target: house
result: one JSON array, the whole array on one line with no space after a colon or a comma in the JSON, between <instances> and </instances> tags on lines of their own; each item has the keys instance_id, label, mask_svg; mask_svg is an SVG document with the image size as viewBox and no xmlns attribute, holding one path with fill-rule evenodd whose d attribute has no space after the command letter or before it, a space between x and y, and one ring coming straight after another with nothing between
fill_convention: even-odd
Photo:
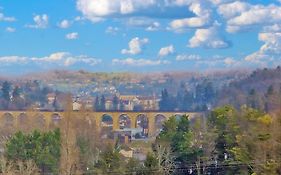
<instances>
[{"instance_id":1,"label":"house","mask_svg":"<svg viewBox=\"0 0 281 175\"><path fill-rule=\"evenodd\" d=\"M76 101L74 101L73 104L73 111L79 111L81 109L82 105L82 104Z\"/></svg>"},{"instance_id":2,"label":"house","mask_svg":"<svg viewBox=\"0 0 281 175\"><path fill-rule=\"evenodd\" d=\"M53 104L56 98L56 94L54 93L51 93L47 94L48 105L49 104Z\"/></svg>"},{"instance_id":3,"label":"house","mask_svg":"<svg viewBox=\"0 0 281 175\"><path fill-rule=\"evenodd\" d=\"M143 110L149 111L150 110L159 110L159 100L155 98L157 97L154 96L148 96L144 97L138 97L139 103L143 108Z\"/></svg>"},{"instance_id":4,"label":"house","mask_svg":"<svg viewBox=\"0 0 281 175\"><path fill-rule=\"evenodd\" d=\"M138 96L134 95L120 95L119 98L122 108L122 110L127 110L131 111L134 110L134 106L138 105L139 103Z\"/></svg>"},{"instance_id":5,"label":"house","mask_svg":"<svg viewBox=\"0 0 281 175\"><path fill-rule=\"evenodd\" d=\"M113 108L113 101L110 99L106 99L105 104L105 109L108 110L112 110Z\"/></svg>"},{"instance_id":6,"label":"house","mask_svg":"<svg viewBox=\"0 0 281 175\"><path fill-rule=\"evenodd\" d=\"M121 149L119 153L125 157L126 158L132 158L133 156L133 150L131 149L126 149L128 150L122 149Z\"/></svg>"}]
</instances>

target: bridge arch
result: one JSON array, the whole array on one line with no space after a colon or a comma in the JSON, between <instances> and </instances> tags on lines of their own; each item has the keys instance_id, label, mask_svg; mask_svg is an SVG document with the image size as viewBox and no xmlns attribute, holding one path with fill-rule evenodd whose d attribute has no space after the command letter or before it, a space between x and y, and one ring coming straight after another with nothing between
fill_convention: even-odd
<instances>
[{"instance_id":1,"label":"bridge arch","mask_svg":"<svg viewBox=\"0 0 281 175\"><path fill-rule=\"evenodd\" d=\"M2 125L6 127L6 128L10 128L14 127L14 122L15 120L14 116L10 113L4 113L3 116L2 121Z\"/></svg>"},{"instance_id":2,"label":"bridge arch","mask_svg":"<svg viewBox=\"0 0 281 175\"><path fill-rule=\"evenodd\" d=\"M53 113L51 116L51 123L52 127L58 128L61 122L62 118L60 114L58 113Z\"/></svg>"},{"instance_id":3,"label":"bridge arch","mask_svg":"<svg viewBox=\"0 0 281 175\"><path fill-rule=\"evenodd\" d=\"M113 117L110 115L108 114L104 114L101 116L101 120L100 124L101 128L100 133L102 138L108 138L113 137L113 132L112 134L113 128Z\"/></svg>"},{"instance_id":4,"label":"bridge arch","mask_svg":"<svg viewBox=\"0 0 281 175\"><path fill-rule=\"evenodd\" d=\"M17 117L18 127L20 130L24 130L25 131L29 129L30 129L29 122L30 124L30 119L28 115L25 113L20 113Z\"/></svg>"},{"instance_id":5,"label":"bridge arch","mask_svg":"<svg viewBox=\"0 0 281 175\"><path fill-rule=\"evenodd\" d=\"M167 119L168 121L168 117L163 114L159 113L160 114L156 114L154 118L155 122L154 121L155 126L154 124L155 130L156 132L160 132L161 131L163 127L163 124Z\"/></svg>"},{"instance_id":6,"label":"bridge arch","mask_svg":"<svg viewBox=\"0 0 281 175\"><path fill-rule=\"evenodd\" d=\"M43 129L44 128L48 128L47 124L48 126L48 123L46 121L46 117L42 114L41 113L37 113L37 115L36 113L34 117L35 119L35 124L36 128Z\"/></svg>"},{"instance_id":7,"label":"bridge arch","mask_svg":"<svg viewBox=\"0 0 281 175\"><path fill-rule=\"evenodd\" d=\"M128 114L121 114L119 117L119 129L131 128L132 124L130 123L132 122L131 119Z\"/></svg>"},{"instance_id":8,"label":"bridge arch","mask_svg":"<svg viewBox=\"0 0 281 175\"><path fill-rule=\"evenodd\" d=\"M142 136L148 137L146 136L148 136L149 122L148 116L145 114L138 114L136 118L136 124L135 124L137 128L141 128L142 130L142 134L141 132Z\"/></svg>"}]
</instances>

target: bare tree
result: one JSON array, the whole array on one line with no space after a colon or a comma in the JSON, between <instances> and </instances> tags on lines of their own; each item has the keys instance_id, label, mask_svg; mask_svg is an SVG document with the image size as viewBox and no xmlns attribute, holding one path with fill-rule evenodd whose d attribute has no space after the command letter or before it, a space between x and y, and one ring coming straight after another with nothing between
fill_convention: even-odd
<instances>
[{"instance_id":1,"label":"bare tree","mask_svg":"<svg viewBox=\"0 0 281 175\"><path fill-rule=\"evenodd\" d=\"M8 161L5 157L1 157L0 160L1 170L3 175L39 175L40 173L40 171L36 165L34 161L30 160L24 161Z\"/></svg>"},{"instance_id":2,"label":"bare tree","mask_svg":"<svg viewBox=\"0 0 281 175\"><path fill-rule=\"evenodd\" d=\"M155 154L157 161L158 159L158 164L159 172L162 174L166 175L170 175L174 173L175 167L175 157L174 157L170 148L171 147L165 147L161 145L156 145L156 150Z\"/></svg>"},{"instance_id":3,"label":"bare tree","mask_svg":"<svg viewBox=\"0 0 281 175\"><path fill-rule=\"evenodd\" d=\"M215 149L215 139L217 136L217 135L212 128L208 127L205 120L202 118L197 118L192 128L193 139L192 144L195 149L199 151L200 150L202 151L202 155L198 154L196 163L197 174L200 175L201 173L201 169L203 172L204 175L205 173L205 169L204 165L211 160Z\"/></svg>"},{"instance_id":4,"label":"bare tree","mask_svg":"<svg viewBox=\"0 0 281 175\"><path fill-rule=\"evenodd\" d=\"M65 111L64 111L62 120L60 125L61 133L61 147L60 168L60 174L63 175L77 175L81 174L80 170L79 155L79 150L77 146L76 132L75 123L74 113L72 107L72 100L71 95L69 95L66 100Z\"/></svg>"}]
</instances>

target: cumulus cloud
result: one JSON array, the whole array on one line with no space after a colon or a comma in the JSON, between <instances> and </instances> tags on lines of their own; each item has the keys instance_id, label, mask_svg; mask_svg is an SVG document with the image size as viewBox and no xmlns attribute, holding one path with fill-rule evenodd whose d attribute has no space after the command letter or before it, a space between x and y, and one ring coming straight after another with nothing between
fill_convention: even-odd
<instances>
[{"instance_id":1,"label":"cumulus cloud","mask_svg":"<svg viewBox=\"0 0 281 175\"><path fill-rule=\"evenodd\" d=\"M281 61L281 33L277 33L260 33L259 36L259 40L263 42L265 42L264 43L258 51L251 54L246 57L245 58L246 61L255 62L266 61L264 62L277 61L275 60Z\"/></svg>"},{"instance_id":2,"label":"cumulus cloud","mask_svg":"<svg viewBox=\"0 0 281 175\"><path fill-rule=\"evenodd\" d=\"M147 38L141 39L137 37L135 38L134 38L130 41L128 45L129 45L129 49L124 49L120 52L123 54L127 54L136 55L141 53L142 51L143 46L149 42L149 39Z\"/></svg>"},{"instance_id":3,"label":"cumulus cloud","mask_svg":"<svg viewBox=\"0 0 281 175\"><path fill-rule=\"evenodd\" d=\"M225 19L229 19L239 15L244 12L250 9L251 7L252 6L248 3L239 1L236 1L232 3L223 4L219 6L217 10L218 14L222 15Z\"/></svg>"},{"instance_id":4,"label":"cumulus cloud","mask_svg":"<svg viewBox=\"0 0 281 175\"><path fill-rule=\"evenodd\" d=\"M65 38L69 40L75 40L79 38L79 34L77 32L74 32L66 34Z\"/></svg>"},{"instance_id":5,"label":"cumulus cloud","mask_svg":"<svg viewBox=\"0 0 281 175\"><path fill-rule=\"evenodd\" d=\"M30 65L44 66L49 65L49 66L53 65L60 66L68 67L77 64L84 64L92 66L94 66L102 62L100 59L98 59L84 55L81 55L75 56L67 52L57 52L44 57L32 57L12 56L8 56L0 57L0 62L2 66L13 64L24 65Z\"/></svg>"},{"instance_id":6,"label":"cumulus cloud","mask_svg":"<svg viewBox=\"0 0 281 175\"><path fill-rule=\"evenodd\" d=\"M173 45L169 45L169 46L161 48L159 51L158 55L161 57L163 57L173 54L175 50Z\"/></svg>"},{"instance_id":7,"label":"cumulus cloud","mask_svg":"<svg viewBox=\"0 0 281 175\"><path fill-rule=\"evenodd\" d=\"M197 16L188 18L174 20L170 23L170 27L174 30L179 31L177 30L181 30L185 28L196 28L203 27L210 24L211 21L212 11L207 1L195 1L191 3L189 7L189 10L195 14Z\"/></svg>"},{"instance_id":8,"label":"cumulus cloud","mask_svg":"<svg viewBox=\"0 0 281 175\"><path fill-rule=\"evenodd\" d=\"M62 20L59 24L58 26L61 28L65 29L70 27L71 26L71 22L68 20Z\"/></svg>"},{"instance_id":9,"label":"cumulus cloud","mask_svg":"<svg viewBox=\"0 0 281 175\"><path fill-rule=\"evenodd\" d=\"M29 24L25 26L29 28L43 29L48 27L49 20L48 15L44 14L42 15L37 15L33 17L33 20L35 24Z\"/></svg>"},{"instance_id":10,"label":"cumulus cloud","mask_svg":"<svg viewBox=\"0 0 281 175\"><path fill-rule=\"evenodd\" d=\"M109 17L139 16L156 17L162 16L160 17L174 18L188 16L192 16L192 13L186 11L178 10L181 6L185 6L190 3L185 0L145 0L113 0L115 1L109 0L77 0L77 8L85 17L93 22L97 22Z\"/></svg>"},{"instance_id":11,"label":"cumulus cloud","mask_svg":"<svg viewBox=\"0 0 281 175\"><path fill-rule=\"evenodd\" d=\"M226 48L230 46L229 42L226 41L220 34L218 30L218 26L216 25L206 29L197 29L194 36L189 40L189 47L194 48L199 47L217 49Z\"/></svg>"},{"instance_id":12,"label":"cumulus cloud","mask_svg":"<svg viewBox=\"0 0 281 175\"><path fill-rule=\"evenodd\" d=\"M12 33L16 31L16 29L12 27L8 27L7 26L6 31Z\"/></svg>"},{"instance_id":13,"label":"cumulus cloud","mask_svg":"<svg viewBox=\"0 0 281 175\"><path fill-rule=\"evenodd\" d=\"M201 60L201 56L199 55L191 54L193 55L184 54L180 54L182 55L177 55L176 60L177 61L194 61Z\"/></svg>"},{"instance_id":14,"label":"cumulus cloud","mask_svg":"<svg viewBox=\"0 0 281 175\"><path fill-rule=\"evenodd\" d=\"M171 62L164 60L158 60L142 59L138 59L129 58L125 59L113 59L112 62L114 64L120 65L137 66L153 66L165 64L169 64Z\"/></svg>"},{"instance_id":15,"label":"cumulus cloud","mask_svg":"<svg viewBox=\"0 0 281 175\"><path fill-rule=\"evenodd\" d=\"M248 30L260 26L262 27L276 24L281 23L281 7L273 4L267 5L260 5L262 4L253 5L248 3L240 2L235 2L235 3L223 5L219 8L219 13L220 13L227 18L227 31L232 33L242 31L246 29Z\"/></svg>"},{"instance_id":16,"label":"cumulus cloud","mask_svg":"<svg viewBox=\"0 0 281 175\"><path fill-rule=\"evenodd\" d=\"M14 17L8 17L6 16L2 13L0 13L0 21L9 22L15 22L16 20L16 18Z\"/></svg>"}]
</instances>

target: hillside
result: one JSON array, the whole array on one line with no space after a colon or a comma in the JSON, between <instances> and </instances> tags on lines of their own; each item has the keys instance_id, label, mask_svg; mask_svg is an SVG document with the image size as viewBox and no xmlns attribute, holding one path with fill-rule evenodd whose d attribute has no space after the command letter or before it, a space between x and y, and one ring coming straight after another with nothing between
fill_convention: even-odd
<instances>
[{"instance_id":1,"label":"hillside","mask_svg":"<svg viewBox=\"0 0 281 175\"><path fill-rule=\"evenodd\" d=\"M230 104L235 105L233 106L239 107L246 104L248 106L262 110L271 110L268 108L275 108L281 105L281 69L279 65L276 69L259 69L251 73L250 75L243 79L234 81L227 86L224 86L221 90L218 95L218 101L217 105Z\"/></svg>"}]
</instances>

